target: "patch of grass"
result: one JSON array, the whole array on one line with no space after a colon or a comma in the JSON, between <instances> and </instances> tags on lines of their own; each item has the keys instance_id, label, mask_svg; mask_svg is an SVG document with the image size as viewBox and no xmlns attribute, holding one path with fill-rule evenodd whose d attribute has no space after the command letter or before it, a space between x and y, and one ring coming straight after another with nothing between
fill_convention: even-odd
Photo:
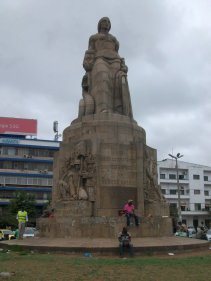
<instances>
[{"instance_id":1,"label":"patch of grass","mask_svg":"<svg viewBox=\"0 0 211 281\"><path fill-rule=\"evenodd\" d=\"M18 281L26 280L35 281L58 281L69 281L74 280L81 281L85 280L104 281L122 280L121 281L129 280L132 281L142 280L153 281L187 281L191 280L204 281L210 280L211 272L211 256L210 252L200 256L180 257L181 256L165 257L142 257L123 259L113 257L109 258L96 257L88 258L76 256L75 257L66 255L56 254L48 254L26 253L26 255L20 255L20 252L14 252L4 253L0 252L0 271L13 271L17 273L11 280Z\"/></svg>"}]
</instances>

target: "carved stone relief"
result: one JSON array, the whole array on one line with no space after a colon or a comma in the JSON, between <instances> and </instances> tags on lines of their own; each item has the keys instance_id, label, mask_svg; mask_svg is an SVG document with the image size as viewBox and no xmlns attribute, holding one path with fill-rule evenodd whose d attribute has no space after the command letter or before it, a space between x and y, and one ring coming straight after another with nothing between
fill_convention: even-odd
<instances>
[{"instance_id":1,"label":"carved stone relief","mask_svg":"<svg viewBox=\"0 0 211 281\"><path fill-rule=\"evenodd\" d=\"M65 159L64 164L60 171L60 175L58 184L59 196L59 200L86 200L95 201L95 192L96 184L95 180L96 174L96 166L94 156L90 153L86 153L83 146L83 141L77 145L71 154L71 156Z\"/></svg>"},{"instance_id":2,"label":"carved stone relief","mask_svg":"<svg viewBox=\"0 0 211 281\"><path fill-rule=\"evenodd\" d=\"M155 158L153 154L148 147L145 147L144 156L144 163L145 179L144 196L146 201L150 202L161 201L165 201L165 199L160 190L160 186L157 183L157 164Z\"/></svg>"}]
</instances>

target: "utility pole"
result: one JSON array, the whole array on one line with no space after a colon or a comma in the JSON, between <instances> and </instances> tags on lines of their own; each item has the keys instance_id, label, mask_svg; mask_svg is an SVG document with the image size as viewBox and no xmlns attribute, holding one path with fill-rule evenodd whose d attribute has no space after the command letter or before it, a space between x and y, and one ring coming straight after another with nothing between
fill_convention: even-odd
<instances>
[{"instance_id":1,"label":"utility pole","mask_svg":"<svg viewBox=\"0 0 211 281\"><path fill-rule=\"evenodd\" d=\"M179 181L178 165L178 161L177 161L178 159L183 157L184 156L179 154L181 153L177 153L177 155L175 156L171 154L168 154L170 157L176 160L176 167L175 165L177 179L177 183L178 197L178 213L179 221L182 222L181 207L181 201Z\"/></svg>"}]
</instances>

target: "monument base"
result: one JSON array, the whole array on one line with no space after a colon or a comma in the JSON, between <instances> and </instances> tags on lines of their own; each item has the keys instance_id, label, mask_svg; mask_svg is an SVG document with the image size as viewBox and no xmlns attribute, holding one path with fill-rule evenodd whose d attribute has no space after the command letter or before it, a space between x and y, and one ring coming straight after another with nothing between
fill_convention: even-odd
<instances>
[{"instance_id":1,"label":"monument base","mask_svg":"<svg viewBox=\"0 0 211 281\"><path fill-rule=\"evenodd\" d=\"M156 151L146 145L146 138L144 129L138 126L136 122L128 117L116 114L107 113L89 115L73 121L71 125L64 130L60 151L56 155L54 162L54 185L52 197L52 207L55 211L55 218L42 218L37 221L41 237L63 238L67 237L78 238L116 238L121 230L126 224L126 217L118 217L118 210L120 210L128 199L132 199L136 208L136 214L142 217L140 227L131 226L129 230L134 237L159 237L172 235L172 224L169 215L169 209L156 183L157 176L156 165Z\"/></svg>"},{"instance_id":2,"label":"monument base","mask_svg":"<svg viewBox=\"0 0 211 281\"><path fill-rule=\"evenodd\" d=\"M126 217L124 216L109 217L105 216L92 216L92 203L88 201L82 201L79 200L70 202L66 201L58 202L56 207L55 217L41 218L37 220L37 225L40 230L40 237L63 238L117 238L119 233L126 224ZM140 226L136 227L132 218L131 221L131 225L128 229L131 233L133 237L155 237L170 236L172 235L171 218L166 216L151 216L149 217L140 217Z\"/></svg>"}]
</instances>

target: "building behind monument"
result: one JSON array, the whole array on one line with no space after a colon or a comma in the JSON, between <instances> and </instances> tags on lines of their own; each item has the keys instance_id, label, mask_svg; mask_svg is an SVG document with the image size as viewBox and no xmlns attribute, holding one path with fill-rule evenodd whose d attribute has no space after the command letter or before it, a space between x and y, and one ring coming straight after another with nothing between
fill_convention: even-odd
<instances>
[{"instance_id":1,"label":"building behind monument","mask_svg":"<svg viewBox=\"0 0 211 281\"><path fill-rule=\"evenodd\" d=\"M48 204L51 197L53 174L53 161L54 153L59 150L59 142L56 141L37 139L37 120L31 119L10 118L4 117L0 117L0 213L2 213L5 207L9 204L11 199L15 198L16 192L23 191L35 195L37 212L41 213L43 208Z\"/></svg>"},{"instance_id":2,"label":"building behind monument","mask_svg":"<svg viewBox=\"0 0 211 281\"><path fill-rule=\"evenodd\" d=\"M210 215L211 209L211 167L206 166L197 164L190 163L182 161L178 161L179 186L180 188L180 200L182 220L187 226L194 226L196 229L203 221L209 228L211 221ZM161 187L162 194L164 195L167 201L170 205L170 210L178 210L178 199L177 178L175 166L175 161L171 159L167 159L163 161L158 161L158 180Z\"/></svg>"}]
</instances>

